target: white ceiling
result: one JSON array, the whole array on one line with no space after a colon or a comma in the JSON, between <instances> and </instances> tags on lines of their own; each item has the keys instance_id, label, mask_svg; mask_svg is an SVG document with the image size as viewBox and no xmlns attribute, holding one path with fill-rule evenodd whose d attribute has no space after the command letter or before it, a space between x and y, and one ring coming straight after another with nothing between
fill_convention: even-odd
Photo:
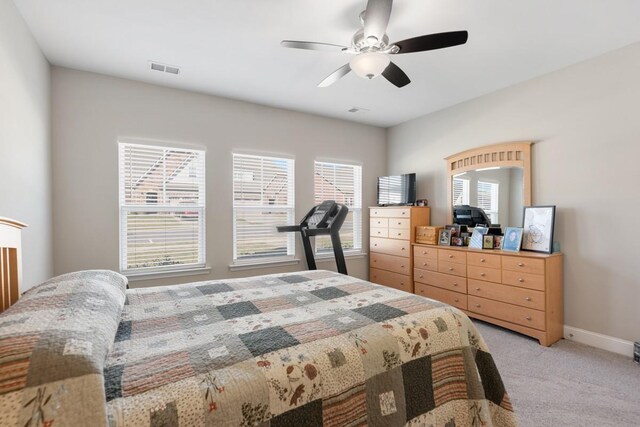
<instances>
[{"instance_id":1,"label":"white ceiling","mask_svg":"<svg viewBox=\"0 0 640 427\"><path fill-rule=\"evenodd\" d=\"M399 90L381 77L368 82L351 73L329 88L316 88L318 82L351 59L347 54L280 48L279 41L289 39L347 44L359 26L358 13L365 8L366 0L51 0L14 0L51 64L200 92L387 127L485 94L627 45L640 40L640 0L396 0L387 33L392 41L435 32L469 30L469 42L465 45L443 50L395 56L394 61L412 78L412 83ZM180 66L181 74L177 76L149 70L149 59ZM367 108L369 112L347 113L352 106Z\"/></svg>"}]
</instances>

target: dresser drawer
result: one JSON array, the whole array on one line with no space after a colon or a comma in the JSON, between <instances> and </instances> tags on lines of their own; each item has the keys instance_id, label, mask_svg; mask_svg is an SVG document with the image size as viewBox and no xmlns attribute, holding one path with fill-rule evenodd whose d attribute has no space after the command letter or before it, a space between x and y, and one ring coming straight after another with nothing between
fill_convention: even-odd
<instances>
[{"instance_id":1,"label":"dresser drawer","mask_svg":"<svg viewBox=\"0 0 640 427\"><path fill-rule=\"evenodd\" d=\"M544 274L545 270L544 265L544 260L540 259L536 259L520 257L503 256L502 263L502 267L504 270L519 271L527 273L540 274Z\"/></svg>"},{"instance_id":2,"label":"dresser drawer","mask_svg":"<svg viewBox=\"0 0 640 427\"><path fill-rule=\"evenodd\" d=\"M405 257L410 257L410 245L409 241L402 240L388 239L384 238L370 237L370 250L373 252L383 253L387 254L400 256Z\"/></svg>"},{"instance_id":3,"label":"dresser drawer","mask_svg":"<svg viewBox=\"0 0 640 427\"><path fill-rule=\"evenodd\" d=\"M415 268L414 269L414 281L445 289L463 293L467 293L467 279L461 277Z\"/></svg>"},{"instance_id":4,"label":"dresser drawer","mask_svg":"<svg viewBox=\"0 0 640 427\"><path fill-rule=\"evenodd\" d=\"M391 229L398 229L410 231L410 221L407 217L407 219L401 218L390 218L392 219L388 219L388 227Z\"/></svg>"},{"instance_id":5,"label":"dresser drawer","mask_svg":"<svg viewBox=\"0 0 640 427\"><path fill-rule=\"evenodd\" d=\"M469 295L468 298L468 310L479 314L540 330L545 330L545 325L544 312L501 302Z\"/></svg>"},{"instance_id":6,"label":"dresser drawer","mask_svg":"<svg viewBox=\"0 0 640 427\"><path fill-rule=\"evenodd\" d=\"M370 228L388 228L389 219L385 218L370 218Z\"/></svg>"},{"instance_id":7,"label":"dresser drawer","mask_svg":"<svg viewBox=\"0 0 640 427\"><path fill-rule=\"evenodd\" d=\"M410 263L408 258L401 257L376 253L371 252L370 259L371 263L370 267L373 268L385 270L401 274L408 275L410 274Z\"/></svg>"},{"instance_id":8,"label":"dresser drawer","mask_svg":"<svg viewBox=\"0 0 640 427\"><path fill-rule=\"evenodd\" d=\"M515 271L503 270L502 273L502 283L504 284L536 290L545 291L545 277L542 275L519 272Z\"/></svg>"},{"instance_id":9,"label":"dresser drawer","mask_svg":"<svg viewBox=\"0 0 640 427\"><path fill-rule=\"evenodd\" d=\"M438 249L434 247L416 246L414 246L414 256L417 256L431 259L436 260L438 259Z\"/></svg>"},{"instance_id":10,"label":"dresser drawer","mask_svg":"<svg viewBox=\"0 0 640 427\"><path fill-rule=\"evenodd\" d=\"M415 255L415 247L414 250L414 267L426 270L434 271L438 271L438 267L437 260L435 259L420 257Z\"/></svg>"},{"instance_id":11,"label":"dresser drawer","mask_svg":"<svg viewBox=\"0 0 640 427\"><path fill-rule=\"evenodd\" d=\"M408 275L405 275L373 268L370 268L370 280L371 282L380 284L397 289L411 293L412 291L412 284Z\"/></svg>"},{"instance_id":12,"label":"dresser drawer","mask_svg":"<svg viewBox=\"0 0 640 427\"><path fill-rule=\"evenodd\" d=\"M462 264L455 264L457 263L443 261L439 258L438 265L438 271L441 273L465 277L466 275L466 265Z\"/></svg>"},{"instance_id":13,"label":"dresser drawer","mask_svg":"<svg viewBox=\"0 0 640 427\"><path fill-rule=\"evenodd\" d=\"M495 255L479 253L467 252L467 265L470 266L472 265L477 266L494 268L501 269L501 255Z\"/></svg>"},{"instance_id":14,"label":"dresser drawer","mask_svg":"<svg viewBox=\"0 0 640 427\"><path fill-rule=\"evenodd\" d=\"M500 269L481 267L473 265L469 265L467 268L467 277L470 279L474 279L492 282L501 283L501 278L502 274Z\"/></svg>"},{"instance_id":15,"label":"dresser drawer","mask_svg":"<svg viewBox=\"0 0 640 427\"><path fill-rule=\"evenodd\" d=\"M410 240L410 233L409 229L404 230L400 229L396 229L390 228L388 230L388 237L390 238L402 240Z\"/></svg>"},{"instance_id":16,"label":"dresser drawer","mask_svg":"<svg viewBox=\"0 0 640 427\"><path fill-rule=\"evenodd\" d=\"M410 218L410 208L374 208L370 210L370 217L395 218Z\"/></svg>"},{"instance_id":17,"label":"dresser drawer","mask_svg":"<svg viewBox=\"0 0 640 427\"><path fill-rule=\"evenodd\" d=\"M370 228L370 236L375 237L388 237L388 228L379 228L375 227L377 228Z\"/></svg>"},{"instance_id":18,"label":"dresser drawer","mask_svg":"<svg viewBox=\"0 0 640 427\"><path fill-rule=\"evenodd\" d=\"M416 283L415 288L415 293L422 296L442 302L463 310L467 310L467 295L427 285Z\"/></svg>"},{"instance_id":19,"label":"dresser drawer","mask_svg":"<svg viewBox=\"0 0 640 427\"><path fill-rule=\"evenodd\" d=\"M545 305L544 292L537 291L482 281L470 279L468 281L468 294L530 308L538 310L545 310Z\"/></svg>"},{"instance_id":20,"label":"dresser drawer","mask_svg":"<svg viewBox=\"0 0 640 427\"><path fill-rule=\"evenodd\" d=\"M466 252L461 251L438 249L438 260L443 261L450 262L460 264L466 264Z\"/></svg>"}]
</instances>

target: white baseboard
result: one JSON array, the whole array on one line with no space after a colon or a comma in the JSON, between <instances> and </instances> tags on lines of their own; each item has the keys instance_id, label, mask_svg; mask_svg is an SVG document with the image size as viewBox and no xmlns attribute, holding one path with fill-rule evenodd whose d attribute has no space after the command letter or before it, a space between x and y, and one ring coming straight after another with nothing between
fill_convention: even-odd
<instances>
[{"instance_id":1,"label":"white baseboard","mask_svg":"<svg viewBox=\"0 0 640 427\"><path fill-rule=\"evenodd\" d=\"M633 342L581 329L565 325L564 328L564 338L570 340L580 343L598 348L620 354L628 357L633 358Z\"/></svg>"}]
</instances>

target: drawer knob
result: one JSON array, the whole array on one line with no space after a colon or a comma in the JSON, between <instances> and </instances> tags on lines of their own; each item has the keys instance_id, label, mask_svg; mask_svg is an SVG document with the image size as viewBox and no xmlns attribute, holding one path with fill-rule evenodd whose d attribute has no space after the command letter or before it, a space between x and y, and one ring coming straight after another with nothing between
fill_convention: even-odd
<instances>
[{"instance_id":1,"label":"drawer knob","mask_svg":"<svg viewBox=\"0 0 640 427\"><path fill-rule=\"evenodd\" d=\"M528 321L531 321L532 319L532 317L530 316L528 316L524 318Z\"/></svg>"},{"instance_id":2,"label":"drawer knob","mask_svg":"<svg viewBox=\"0 0 640 427\"><path fill-rule=\"evenodd\" d=\"M376 247L379 245L375 244L373 245Z\"/></svg>"},{"instance_id":3,"label":"drawer knob","mask_svg":"<svg viewBox=\"0 0 640 427\"><path fill-rule=\"evenodd\" d=\"M527 297L526 296L525 301L530 301L528 302L532 301L532 298L531 297Z\"/></svg>"},{"instance_id":4,"label":"drawer knob","mask_svg":"<svg viewBox=\"0 0 640 427\"><path fill-rule=\"evenodd\" d=\"M403 234L401 233L397 233L398 236L401 236Z\"/></svg>"},{"instance_id":5,"label":"drawer knob","mask_svg":"<svg viewBox=\"0 0 640 427\"><path fill-rule=\"evenodd\" d=\"M522 283L525 281L523 278L519 278L518 280L521 284Z\"/></svg>"},{"instance_id":6,"label":"drawer knob","mask_svg":"<svg viewBox=\"0 0 640 427\"><path fill-rule=\"evenodd\" d=\"M450 254L449 257L449 258L453 258L454 256Z\"/></svg>"},{"instance_id":7,"label":"drawer knob","mask_svg":"<svg viewBox=\"0 0 640 427\"><path fill-rule=\"evenodd\" d=\"M402 215L406 215L406 211L402 211Z\"/></svg>"},{"instance_id":8,"label":"drawer knob","mask_svg":"<svg viewBox=\"0 0 640 427\"><path fill-rule=\"evenodd\" d=\"M427 254L427 252L425 251L423 251L423 254Z\"/></svg>"},{"instance_id":9,"label":"drawer knob","mask_svg":"<svg viewBox=\"0 0 640 427\"><path fill-rule=\"evenodd\" d=\"M402 247L401 250L403 250L403 251L407 248Z\"/></svg>"},{"instance_id":10,"label":"drawer knob","mask_svg":"<svg viewBox=\"0 0 640 427\"><path fill-rule=\"evenodd\" d=\"M449 267L449 271L453 271L455 269L453 267Z\"/></svg>"},{"instance_id":11,"label":"drawer knob","mask_svg":"<svg viewBox=\"0 0 640 427\"><path fill-rule=\"evenodd\" d=\"M373 262L376 263L377 261L375 258Z\"/></svg>"},{"instance_id":12,"label":"drawer knob","mask_svg":"<svg viewBox=\"0 0 640 427\"><path fill-rule=\"evenodd\" d=\"M476 291L480 291L481 289L482 288L476 287Z\"/></svg>"},{"instance_id":13,"label":"drawer knob","mask_svg":"<svg viewBox=\"0 0 640 427\"><path fill-rule=\"evenodd\" d=\"M420 275L419 278L423 278L423 275Z\"/></svg>"},{"instance_id":14,"label":"drawer knob","mask_svg":"<svg viewBox=\"0 0 640 427\"><path fill-rule=\"evenodd\" d=\"M523 263L518 263L519 268L520 267L524 267L525 264Z\"/></svg>"},{"instance_id":15,"label":"drawer knob","mask_svg":"<svg viewBox=\"0 0 640 427\"><path fill-rule=\"evenodd\" d=\"M453 286L456 287L458 286L458 283L453 283Z\"/></svg>"},{"instance_id":16,"label":"drawer knob","mask_svg":"<svg viewBox=\"0 0 640 427\"><path fill-rule=\"evenodd\" d=\"M486 274L484 273L480 273L481 278L482 277L486 276Z\"/></svg>"},{"instance_id":17,"label":"drawer knob","mask_svg":"<svg viewBox=\"0 0 640 427\"><path fill-rule=\"evenodd\" d=\"M455 300L454 298L454 302L457 302L455 303L459 302L459 300L457 297Z\"/></svg>"},{"instance_id":18,"label":"drawer knob","mask_svg":"<svg viewBox=\"0 0 640 427\"><path fill-rule=\"evenodd\" d=\"M399 222L398 221L397 225L401 225L403 223Z\"/></svg>"},{"instance_id":19,"label":"drawer knob","mask_svg":"<svg viewBox=\"0 0 640 427\"><path fill-rule=\"evenodd\" d=\"M481 257L480 262L484 262L483 263L486 261L484 260L486 259L482 258Z\"/></svg>"},{"instance_id":20,"label":"drawer knob","mask_svg":"<svg viewBox=\"0 0 640 427\"><path fill-rule=\"evenodd\" d=\"M476 304L476 308L480 308L482 306L480 304Z\"/></svg>"},{"instance_id":21,"label":"drawer knob","mask_svg":"<svg viewBox=\"0 0 640 427\"><path fill-rule=\"evenodd\" d=\"M428 263L423 263L423 267L424 265L426 268L427 264Z\"/></svg>"},{"instance_id":22,"label":"drawer knob","mask_svg":"<svg viewBox=\"0 0 640 427\"><path fill-rule=\"evenodd\" d=\"M405 266L403 265L401 265L401 268L405 268Z\"/></svg>"}]
</instances>

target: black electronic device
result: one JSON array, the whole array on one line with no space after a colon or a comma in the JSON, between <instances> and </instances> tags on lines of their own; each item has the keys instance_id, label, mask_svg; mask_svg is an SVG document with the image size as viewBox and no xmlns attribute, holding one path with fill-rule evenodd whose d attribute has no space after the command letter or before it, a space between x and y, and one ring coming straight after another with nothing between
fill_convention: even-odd
<instances>
[{"instance_id":1,"label":"black electronic device","mask_svg":"<svg viewBox=\"0 0 640 427\"><path fill-rule=\"evenodd\" d=\"M317 270L315 259L311 244L310 237L322 235L330 235L338 271L338 272L347 275L347 271L346 264L339 234L339 231L345 220L349 209L344 205L331 200L327 200L318 205L313 207L303 218L298 225L278 226L277 229L280 232L299 232L301 236L309 271L310 270Z\"/></svg>"},{"instance_id":2,"label":"black electronic device","mask_svg":"<svg viewBox=\"0 0 640 427\"><path fill-rule=\"evenodd\" d=\"M377 192L377 202L379 206L406 205L413 205L416 201L416 173L378 177Z\"/></svg>"},{"instance_id":3,"label":"black electronic device","mask_svg":"<svg viewBox=\"0 0 640 427\"><path fill-rule=\"evenodd\" d=\"M453 207L453 223L458 224L465 225L469 227L475 227L478 225L489 227L492 225L490 220L482 208L470 206L471 205L458 205Z\"/></svg>"}]
</instances>

